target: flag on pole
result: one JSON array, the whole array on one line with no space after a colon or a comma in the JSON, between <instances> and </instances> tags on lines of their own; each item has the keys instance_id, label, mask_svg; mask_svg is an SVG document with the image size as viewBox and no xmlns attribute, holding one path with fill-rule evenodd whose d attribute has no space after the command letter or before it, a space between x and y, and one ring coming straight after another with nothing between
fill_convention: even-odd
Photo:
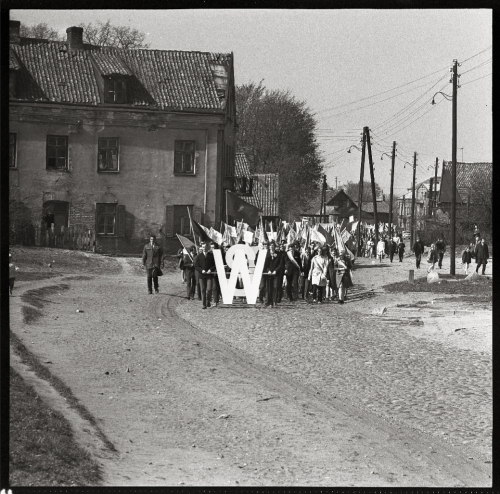
<instances>
[{"instance_id":1,"label":"flag on pole","mask_svg":"<svg viewBox=\"0 0 500 494\"><path fill-rule=\"evenodd\" d=\"M187 252L191 259L192 260L193 259L190 252L190 248L195 245L192 241L182 235L176 234L179 240L183 247Z\"/></svg>"},{"instance_id":2,"label":"flag on pole","mask_svg":"<svg viewBox=\"0 0 500 494\"><path fill-rule=\"evenodd\" d=\"M317 227L310 229L310 241L313 242L325 243L326 239L323 235L323 234L318 231Z\"/></svg>"},{"instance_id":3,"label":"flag on pole","mask_svg":"<svg viewBox=\"0 0 500 494\"><path fill-rule=\"evenodd\" d=\"M209 235L209 230L204 227L201 225L195 220L190 217L191 225L193 232L193 234L198 236L202 242L210 242L211 239Z\"/></svg>"},{"instance_id":4,"label":"flag on pole","mask_svg":"<svg viewBox=\"0 0 500 494\"><path fill-rule=\"evenodd\" d=\"M222 234L217 231L212 227L211 226L209 233L210 238L217 244L220 246L222 244L223 238Z\"/></svg>"},{"instance_id":5,"label":"flag on pole","mask_svg":"<svg viewBox=\"0 0 500 494\"><path fill-rule=\"evenodd\" d=\"M317 230L318 232L319 233L325 237L325 239L326 243L330 246L333 245L333 244L335 240L321 224L318 224Z\"/></svg>"},{"instance_id":6,"label":"flag on pole","mask_svg":"<svg viewBox=\"0 0 500 494\"><path fill-rule=\"evenodd\" d=\"M231 215L235 219L242 220L251 225L256 225L259 220L259 213L260 209L256 207L245 201L235 194L229 191L226 191L226 202L227 214Z\"/></svg>"}]
</instances>

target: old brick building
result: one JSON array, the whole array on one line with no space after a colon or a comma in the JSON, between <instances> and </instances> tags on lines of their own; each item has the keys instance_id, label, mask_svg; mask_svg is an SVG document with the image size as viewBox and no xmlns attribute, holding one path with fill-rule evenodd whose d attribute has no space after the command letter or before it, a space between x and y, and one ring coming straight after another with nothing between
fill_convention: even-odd
<instances>
[{"instance_id":1,"label":"old brick building","mask_svg":"<svg viewBox=\"0 0 500 494\"><path fill-rule=\"evenodd\" d=\"M10 93L10 163L10 197L29 210L42 242L46 228L56 232L72 227L92 231L101 251L136 252L153 231L164 244L177 233L189 234L188 206L196 220L208 226L220 221L225 216L224 187L231 187L234 170L234 145L235 114L233 54L136 49L129 50L87 45L82 42L83 30L77 27L68 27L66 43L19 37L19 21L10 21L9 89Z\"/></svg>"}]
</instances>

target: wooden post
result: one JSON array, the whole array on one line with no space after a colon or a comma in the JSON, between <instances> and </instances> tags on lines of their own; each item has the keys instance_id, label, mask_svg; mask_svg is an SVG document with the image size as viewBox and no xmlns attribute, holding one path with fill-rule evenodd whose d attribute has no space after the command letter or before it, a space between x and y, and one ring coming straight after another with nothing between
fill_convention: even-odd
<instances>
[{"instance_id":1,"label":"wooden post","mask_svg":"<svg viewBox=\"0 0 500 494\"><path fill-rule=\"evenodd\" d=\"M396 147L396 143L394 140L393 143L392 155L391 172L391 176L390 195L390 199L389 222L389 228L390 236L392 239L393 235L392 232L393 210L393 195L394 177L395 161Z\"/></svg>"},{"instance_id":2,"label":"wooden post","mask_svg":"<svg viewBox=\"0 0 500 494\"><path fill-rule=\"evenodd\" d=\"M409 281L410 283L414 283L414 270L412 269L410 270L409 271Z\"/></svg>"},{"instance_id":3,"label":"wooden post","mask_svg":"<svg viewBox=\"0 0 500 494\"><path fill-rule=\"evenodd\" d=\"M366 131L367 127L364 127L363 132L362 154L361 158L360 177L359 185L358 190L358 215L357 238L357 248L358 250L357 255L360 256L361 254L359 250L360 243L361 227L361 218L362 202L363 192L364 170L365 158L366 136Z\"/></svg>"},{"instance_id":4,"label":"wooden post","mask_svg":"<svg viewBox=\"0 0 500 494\"><path fill-rule=\"evenodd\" d=\"M412 195L411 216L410 245L411 243L410 250L414 243L415 220L415 197L416 175L416 166L417 154L418 153L414 152L413 175Z\"/></svg>"},{"instance_id":5,"label":"wooden post","mask_svg":"<svg viewBox=\"0 0 500 494\"><path fill-rule=\"evenodd\" d=\"M434 208L437 209L438 200L437 199L437 183L438 165L438 158L436 157L435 169L434 186Z\"/></svg>"},{"instance_id":6,"label":"wooden post","mask_svg":"<svg viewBox=\"0 0 500 494\"><path fill-rule=\"evenodd\" d=\"M372 156L370 138L369 129L370 128L366 127L367 140L367 144L369 163L370 168L371 184L373 203L373 208L375 227L375 244L379 243L378 242L378 222L377 211L376 196L375 187L374 170Z\"/></svg>"}]
</instances>

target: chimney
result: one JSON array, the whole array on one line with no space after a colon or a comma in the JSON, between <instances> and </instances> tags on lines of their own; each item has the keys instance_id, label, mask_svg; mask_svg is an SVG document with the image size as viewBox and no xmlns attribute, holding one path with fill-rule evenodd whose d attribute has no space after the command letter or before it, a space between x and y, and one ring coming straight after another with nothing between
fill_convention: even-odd
<instances>
[{"instance_id":1,"label":"chimney","mask_svg":"<svg viewBox=\"0 0 500 494\"><path fill-rule=\"evenodd\" d=\"M10 20L9 23L9 39L10 43L20 44L20 26L21 25L20 21Z\"/></svg>"},{"instance_id":2,"label":"chimney","mask_svg":"<svg viewBox=\"0 0 500 494\"><path fill-rule=\"evenodd\" d=\"M67 37L67 43L70 50L79 50L83 49L83 28L74 26L66 29Z\"/></svg>"}]
</instances>

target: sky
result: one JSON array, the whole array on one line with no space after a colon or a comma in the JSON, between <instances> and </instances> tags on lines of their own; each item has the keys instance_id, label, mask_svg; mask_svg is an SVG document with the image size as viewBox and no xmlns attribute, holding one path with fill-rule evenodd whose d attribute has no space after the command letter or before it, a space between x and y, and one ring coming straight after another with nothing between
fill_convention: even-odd
<instances>
[{"instance_id":1,"label":"sky","mask_svg":"<svg viewBox=\"0 0 500 494\"><path fill-rule=\"evenodd\" d=\"M439 176L443 160L452 160L452 102L440 93L435 96L435 105L431 104L433 95L439 91L452 96L451 69L455 58L461 64L458 69L460 87L457 92L457 160L468 162L492 162L492 15L491 9L329 10L214 9L210 10L12 10L9 17L27 25L45 22L65 37L66 27L109 20L115 25L130 26L144 32L151 49L182 50L233 53L236 85L262 81L265 88L288 90L297 100L304 101L317 120L317 138L329 186L342 185L350 181L359 181L361 154L355 147L346 153L352 144L359 147L363 126L370 129L375 180L389 196L391 160L392 144L396 140L397 155L394 177L394 196L406 195L412 184L413 153L417 152L416 183L434 176L435 160L439 159ZM369 166L365 161L365 179L369 179Z\"/></svg>"}]
</instances>

